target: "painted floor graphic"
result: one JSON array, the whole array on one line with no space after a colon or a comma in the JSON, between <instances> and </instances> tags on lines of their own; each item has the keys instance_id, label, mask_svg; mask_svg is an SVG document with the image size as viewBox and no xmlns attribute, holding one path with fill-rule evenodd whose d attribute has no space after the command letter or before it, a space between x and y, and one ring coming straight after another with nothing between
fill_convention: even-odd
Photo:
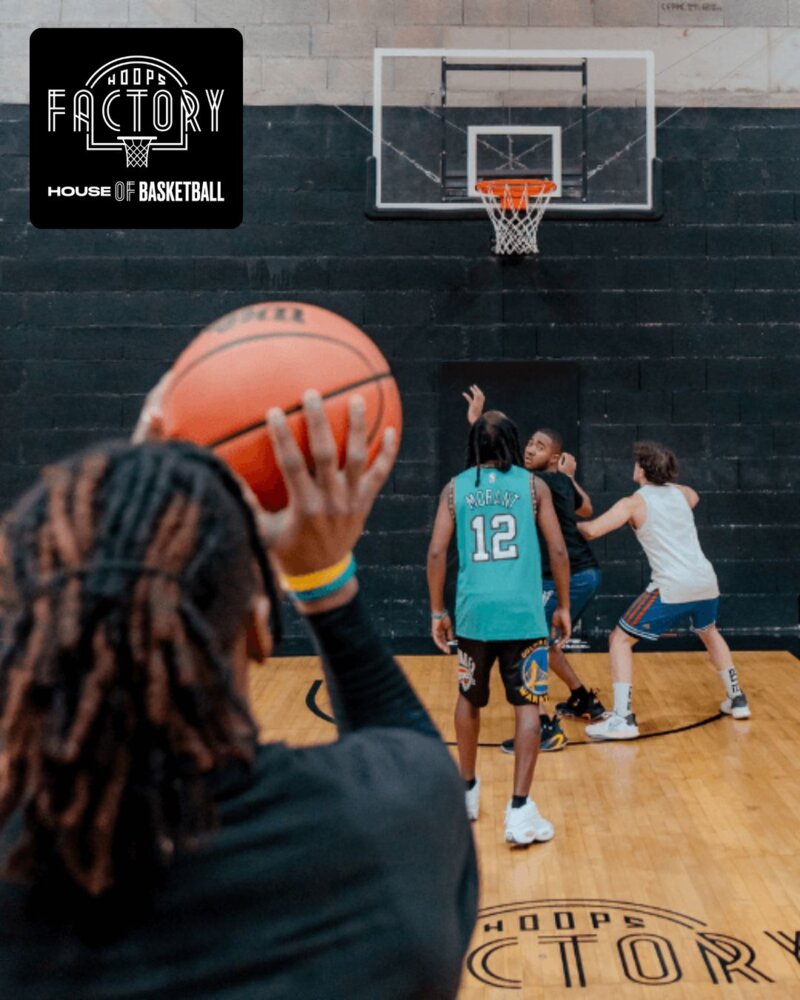
<instances>
[{"instance_id":1,"label":"painted floor graphic","mask_svg":"<svg viewBox=\"0 0 800 1000\"><path fill-rule=\"evenodd\" d=\"M513 735L513 717L496 676L488 708L483 711L478 766L482 789L479 819L473 824L480 866L481 909L463 971L460 1000L570 1000L712 1000L798 1000L800 993L800 704L796 697L800 664L789 652L736 652L734 659L753 710L752 719L739 722L720 714L721 684L702 653L640 653L635 655L634 704L643 738L624 742L589 742L582 721L561 720L569 741L564 750L539 755L531 795L556 832L553 841L515 849L504 842L504 812L511 790L514 756L499 752L499 743ZM277 659L252 671L253 696L264 737L304 746L336 738L319 664L313 657ZM456 669L450 657L399 657L408 676L456 757L452 716L456 695ZM584 683L610 702L607 655L584 653L569 656ZM555 702L563 698L557 680L551 693Z\"/></svg>"}]
</instances>

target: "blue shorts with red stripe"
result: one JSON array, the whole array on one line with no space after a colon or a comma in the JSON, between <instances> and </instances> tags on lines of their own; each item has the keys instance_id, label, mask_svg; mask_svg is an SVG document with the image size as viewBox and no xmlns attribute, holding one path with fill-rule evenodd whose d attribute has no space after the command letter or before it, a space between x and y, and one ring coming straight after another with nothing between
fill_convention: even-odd
<instances>
[{"instance_id":1,"label":"blue shorts with red stripe","mask_svg":"<svg viewBox=\"0 0 800 1000\"><path fill-rule=\"evenodd\" d=\"M645 592L637 598L620 619L618 624L626 632L636 638L655 641L669 629L685 618L689 618L692 629L696 632L702 632L715 625L719 606L719 597L715 598L681 603L666 603L661 601L659 589Z\"/></svg>"}]
</instances>

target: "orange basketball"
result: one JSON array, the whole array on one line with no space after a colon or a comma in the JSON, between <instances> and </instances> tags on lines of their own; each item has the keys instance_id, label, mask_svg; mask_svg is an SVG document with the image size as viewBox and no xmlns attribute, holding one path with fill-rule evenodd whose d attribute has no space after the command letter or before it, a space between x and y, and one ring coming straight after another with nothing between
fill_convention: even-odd
<instances>
[{"instance_id":1,"label":"orange basketball","mask_svg":"<svg viewBox=\"0 0 800 1000\"><path fill-rule=\"evenodd\" d=\"M308 441L301 409L303 392L311 387L320 391L342 463L346 447L348 399L355 392L365 399L369 460L379 452L384 428L392 426L401 434L402 414L399 392L385 357L365 333L348 320L324 308L295 302L267 302L244 307L221 317L201 331L177 359L163 402L164 429L168 437L187 439L210 448L244 477L265 507L273 511L285 506L287 499L281 473L277 467L264 421L267 409L277 405L286 412L288 424L308 461Z\"/></svg>"}]
</instances>

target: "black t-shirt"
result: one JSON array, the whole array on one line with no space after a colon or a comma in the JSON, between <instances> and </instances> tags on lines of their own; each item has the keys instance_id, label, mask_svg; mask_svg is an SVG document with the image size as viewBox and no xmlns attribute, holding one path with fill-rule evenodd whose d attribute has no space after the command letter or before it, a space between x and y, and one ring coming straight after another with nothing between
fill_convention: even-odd
<instances>
[{"instance_id":1,"label":"black t-shirt","mask_svg":"<svg viewBox=\"0 0 800 1000\"><path fill-rule=\"evenodd\" d=\"M225 774L217 796L220 828L206 837L199 851L176 861L149 917L103 946L90 945L58 922L30 914L30 894L25 888L0 882L0 996L44 1000L314 1000L452 1000L457 994L462 964L475 920L478 882L473 842L464 804L463 784L448 752L401 673L372 632L362 609L350 607L339 613L349 630L333 669L324 661L342 737L329 745L298 749L272 743L258 749L253 773ZM323 644L342 634L342 621L333 621Z\"/></svg>"},{"instance_id":2,"label":"black t-shirt","mask_svg":"<svg viewBox=\"0 0 800 1000\"><path fill-rule=\"evenodd\" d=\"M551 491L555 510L563 534L569 560L571 574L590 568L595 568L599 565L587 542L579 532L576 525L576 508L581 506L582 500L571 479L563 473L546 471L536 473L549 487ZM542 572L545 577L551 577L548 549L542 540Z\"/></svg>"}]
</instances>

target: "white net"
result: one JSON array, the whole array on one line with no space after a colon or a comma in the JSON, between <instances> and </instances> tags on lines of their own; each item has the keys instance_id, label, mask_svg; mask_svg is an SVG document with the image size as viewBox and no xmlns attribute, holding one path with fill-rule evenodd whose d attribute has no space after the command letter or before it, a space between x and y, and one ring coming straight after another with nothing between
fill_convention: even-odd
<instances>
[{"instance_id":1,"label":"white net","mask_svg":"<svg viewBox=\"0 0 800 1000\"><path fill-rule=\"evenodd\" d=\"M555 187L552 182L510 180L478 183L477 188L494 228L495 239L493 249L497 255L510 254L530 255L538 253L537 231Z\"/></svg>"},{"instance_id":2,"label":"white net","mask_svg":"<svg viewBox=\"0 0 800 1000\"><path fill-rule=\"evenodd\" d=\"M123 144L125 149L127 167L147 167L148 163L148 157L150 145L155 137L152 136L126 136L119 139Z\"/></svg>"}]
</instances>

